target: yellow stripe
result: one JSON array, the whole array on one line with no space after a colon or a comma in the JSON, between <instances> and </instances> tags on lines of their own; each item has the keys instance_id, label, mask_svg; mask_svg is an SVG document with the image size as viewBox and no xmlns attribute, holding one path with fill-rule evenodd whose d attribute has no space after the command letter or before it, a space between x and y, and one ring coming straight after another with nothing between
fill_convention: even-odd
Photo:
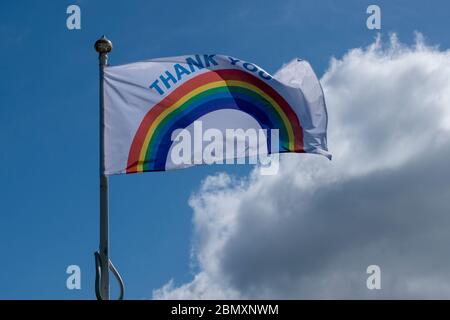
<instances>
[{"instance_id":1,"label":"yellow stripe","mask_svg":"<svg viewBox=\"0 0 450 320\"><path fill-rule=\"evenodd\" d=\"M157 127L164 118L191 98L196 95L204 91L223 86L237 86L246 88L256 92L262 96L274 106L287 128L289 140L289 149L294 151L294 138L293 129L286 115L276 101L275 101L263 91L257 87L249 83L236 80L223 80L221 81L211 82L195 89L181 98L175 103L161 113L152 124L146 134L140 154L136 172L142 172L145 159L150 140Z\"/></svg>"}]
</instances>

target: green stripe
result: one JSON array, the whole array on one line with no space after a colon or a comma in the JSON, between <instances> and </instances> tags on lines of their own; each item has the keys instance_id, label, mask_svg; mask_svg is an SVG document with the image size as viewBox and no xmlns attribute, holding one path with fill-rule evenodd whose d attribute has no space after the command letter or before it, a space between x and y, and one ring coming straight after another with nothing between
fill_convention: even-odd
<instances>
[{"instance_id":1,"label":"green stripe","mask_svg":"<svg viewBox=\"0 0 450 320\"><path fill-rule=\"evenodd\" d=\"M212 94L220 92L240 92L258 99L264 101L266 105L270 107L269 111L277 117L278 121L284 125L282 129L284 132L286 137L288 137L287 130L283 121L280 115L276 110L271 103L262 96L255 92L243 87L235 86L222 86L215 88L209 89L202 92L191 98L184 103L176 109L167 115L160 123L155 130L154 133L150 139L148 148L145 156L144 161L143 167L144 171L148 169L149 162L152 152L156 138L163 129L167 123L171 120L176 116L189 108L192 104L205 97ZM283 141L283 144L288 142ZM269 119L271 118L269 115Z\"/></svg>"}]
</instances>

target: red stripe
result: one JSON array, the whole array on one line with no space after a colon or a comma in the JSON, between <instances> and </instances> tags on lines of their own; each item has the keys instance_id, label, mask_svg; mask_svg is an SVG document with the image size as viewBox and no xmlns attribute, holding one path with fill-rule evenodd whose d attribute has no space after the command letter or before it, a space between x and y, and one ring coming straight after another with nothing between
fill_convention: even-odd
<instances>
[{"instance_id":1,"label":"red stripe","mask_svg":"<svg viewBox=\"0 0 450 320\"><path fill-rule=\"evenodd\" d=\"M148 130L157 117L168 108L188 93L207 83L225 80L237 80L250 83L262 90L278 103L292 125L294 137L294 144L295 152L303 152L303 132L297 116L285 99L274 89L260 79L246 72L235 69L223 69L203 73L187 81L176 89L152 108L148 112L144 117L136 133L131 146L128 158L127 173L137 172L137 167L141 150Z\"/></svg>"}]
</instances>

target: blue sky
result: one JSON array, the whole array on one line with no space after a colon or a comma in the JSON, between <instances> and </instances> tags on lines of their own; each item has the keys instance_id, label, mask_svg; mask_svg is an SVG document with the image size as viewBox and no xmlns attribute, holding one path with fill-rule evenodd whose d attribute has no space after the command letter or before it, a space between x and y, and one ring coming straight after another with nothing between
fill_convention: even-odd
<instances>
[{"instance_id":1,"label":"blue sky","mask_svg":"<svg viewBox=\"0 0 450 320\"><path fill-rule=\"evenodd\" d=\"M98 248L98 80L97 55L93 48L94 41L103 34L113 41L114 48L109 61L114 65L152 58L205 52L229 54L256 63L272 73L296 56L309 60L319 77L324 73L332 56L341 56L350 48L365 46L372 42L377 33L366 28L366 9L369 4L378 4L382 11L382 36L395 31L403 42L413 43L414 31L422 32L429 43L448 48L450 44L447 23L450 6L447 1L433 1L432 5L423 1L237 1L129 1L1 1L0 10L0 146L0 299L94 299L94 265L93 252ZM172 278L178 283L190 281L196 268L191 263L192 211L187 203L190 195L196 191L202 179L219 170L240 176L249 172L249 166L210 166L170 172L111 177L110 182L110 216L111 258L125 280L127 298L138 299L151 297L153 289L159 288ZM78 264L82 271L82 289L69 291L65 286L67 265ZM66 25L66 9L71 3L81 6L81 30L67 30Z\"/></svg>"}]
</instances>

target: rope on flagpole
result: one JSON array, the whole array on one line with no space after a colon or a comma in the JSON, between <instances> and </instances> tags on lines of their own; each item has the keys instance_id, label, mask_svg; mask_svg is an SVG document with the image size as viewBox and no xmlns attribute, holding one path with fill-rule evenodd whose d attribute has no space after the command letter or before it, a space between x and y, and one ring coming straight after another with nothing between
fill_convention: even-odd
<instances>
[{"instance_id":1,"label":"rope on flagpole","mask_svg":"<svg viewBox=\"0 0 450 320\"><path fill-rule=\"evenodd\" d=\"M99 300L105 300L102 296L101 289L100 291L101 285L100 287L102 275L102 267L101 263L100 254L97 250L94 254L95 256L96 271L95 284L95 288L96 298ZM119 300L123 300L124 294L124 283L122 278L117 270L113 264L111 260L109 260L109 268L117 280L119 284L120 292L118 299Z\"/></svg>"}]
</instances>

